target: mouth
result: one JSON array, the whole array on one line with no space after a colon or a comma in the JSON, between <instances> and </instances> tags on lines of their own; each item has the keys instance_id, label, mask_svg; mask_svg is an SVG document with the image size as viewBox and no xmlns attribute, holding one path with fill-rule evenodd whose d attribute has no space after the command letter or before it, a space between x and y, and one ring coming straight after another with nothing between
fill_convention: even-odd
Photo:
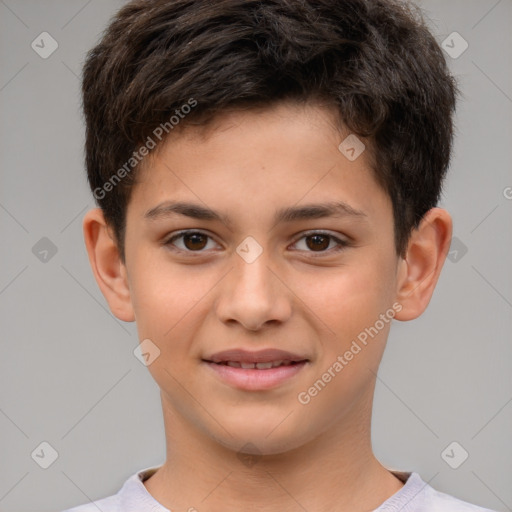
<instances>
[{"instance_id":1,"label":"mouth","mask_svg":"<svg viewBox=\"0 0 512 512\"><path fill-rule=\"evenodd\" d=\"M297 354L276 349L270 349L253 352L240 349L218 352L201 360L206 364L223 383L235 388L248 391L265 390L271 389L283 384L291 379L310 363L310 359Z\"/></svg>"},{"instance_id":2,"label":"mouth","mask_svg":"<svg viewBox=\"0 0 512 512\"><path fill-rule=\"evenodd\" d=\"M235 368L251 369L266 370L283 366L290 366L298 364L309 361L306 359L297 361L287 360L281 360L265 362L259 362L255 363L238 361L225 361L217 362L205 360L207 362L219 365L223 365L228 366Z\"/></svg>"},{"instance_id":3,"label":"mouth","mask_svg":"<svg viewBox=\"0 0 512 512\"><path fill-rule=\"evenodd\" d=\"M220 364L225 364L234 367L251 368L258 367L258 369L266 369L283 365L288 365L310 360L302 355L279 349L270 348L257 351L251 351L239 348L220 351L202 359L205 361Z\"/></svg>"}]
</instances>

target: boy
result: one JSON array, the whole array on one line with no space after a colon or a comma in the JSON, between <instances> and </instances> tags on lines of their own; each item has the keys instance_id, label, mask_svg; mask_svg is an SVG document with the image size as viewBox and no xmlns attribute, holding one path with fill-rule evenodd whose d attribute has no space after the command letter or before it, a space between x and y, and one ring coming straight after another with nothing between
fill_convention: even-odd
<instances>
[{"instance_id":1,"label":"boy","mask_svg":"<svg viewBox=\"0 0 512 512\"><path fill-rule=\"evenodd\" d=\"M83 102L86 121L86 161L89 183L99 206L84 217L84 236L94 276L115 317L137 322L142 357L161 390L167 449L165 464L134 473L116 495L71 509L75 512L236 511L482 511L487 510L435 490L416 473L387 469L373 455L370 436L371 414L376 377L392 320L416 319L428 305L450 245L452 225L448 212L436 207L451 153L456 88L439 47L416 11L392 0L239 0L203 1L135 0L125 4L111 22L100 43L90 51L84 67Z\"/></svg>"}]
</instances>

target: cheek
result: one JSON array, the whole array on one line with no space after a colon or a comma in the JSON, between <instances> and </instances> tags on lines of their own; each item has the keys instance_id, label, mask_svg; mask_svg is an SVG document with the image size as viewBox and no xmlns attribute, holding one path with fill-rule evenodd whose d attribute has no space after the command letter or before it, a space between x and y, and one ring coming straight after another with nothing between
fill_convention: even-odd
<instances>
[{"instance_id":1,"label":"cheek","mask_svg":"<svg viewBox=\"0 0 512 512\"><path fill-rule=\"evenodd\" d=\"M150 258L142 249L133 262L132 302L135 312L137 328L140 340L148 338L154 341L170 362L174 362L176 353L191 349L198 330L201 324L198 320L206 317L208 313L208 302L209 294L218 282L221 276L214 272L210 272L193 265L178 265L162 254Z\"/></svg>"},{"instance_id":2,"label":"cheek","mask_svg":"<svg viewBox=\"0 0 512 512\"><path fill-rule=\"evenodd\" d=\"M134 306L138 336L140 341L150 339L158 348L159 354L147 368L161 389L174 394L176 399L180 393L181 385L187 387L198 362L194 349L193 339L196 339L199 326L198 317L208 314L204 308L206 303L205 298L215 282L213 278L209 280L204 272L202 277L194 275L194 270L190 267L171 264L165 257L151 259L141 254L133 267L134 275L132 290L132 301Z\"/></svg>"},{"instance_id":3,"label":"cheek","mask_svg":"<svg viewBox=\"0 0 512 512\"><path fill-rule=\"evenodd\" d=\"M302 398L310 402L304 406L309 413L307 418L322 417L327 425L339 420L340 416L348 414L351 409L360 407L363 402L371 406L371 390L384 350L394 312L392 308L393 298L391 293L393 280L393 262L387 262L384 266L382 258L368 258L367 262L339 269L317 283L310 307L330 330L323 330L318 339L322 347L317 366L318 372L312 380L304 385Z\"/></svg>"},{"instance_id":4,"label":"cheek","mask_svg":"<svg viewBox=\"0 0 512 512\"><path fill-rule=\"evenodd\" d=\"M336 269L331 269L323 276L319 274L303 288L302 296L307 297L306 303L311 309L330 329L336 333L338 339L345 339L349 336L355 335L362 329L375 323L381 313L385 312L391 305L393 300L393 266L391 262L384 262L383 258L371 257L366 259L361 258L357 264L348 264Z\"/></svg>"},{"instance_id":5,"label":"cheek","mask_svg":"<svg viewBox=\"0 0 512 512\"><path fill-rule=\"evenodd\" d=\"M166 338L173 334L173 327L186 313L198 299L197 296L200 292L187 276L186 267L182 268L165 261L165 257L149 257L150 251L137 251L136 257L132 259L131 297L135 313L137 326L140 336L157 340L160 344L164 343Z\"/></svg>"}]
</instances>

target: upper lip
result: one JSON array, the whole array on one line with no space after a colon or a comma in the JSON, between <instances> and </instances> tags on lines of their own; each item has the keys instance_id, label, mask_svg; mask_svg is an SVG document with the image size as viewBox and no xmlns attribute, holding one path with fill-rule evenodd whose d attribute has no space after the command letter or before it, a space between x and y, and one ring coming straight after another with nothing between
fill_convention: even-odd
<instances>
[{"instance_id":1,"label":"upper lip","mask_svg":"<svg viewBox=\"0 0 512 512\"><path fill-rule=\"evenodd\" d=\"M288 360L294 362L305 361L309 360L306 357L286 351L278 349L268 349L256 351L249 351L242 349L231 349L212 354L212 355L204 359L205 361L217 363L232 361L233 362L256 363L271 362L284 360Z\"/></svg>"}]
</instances>

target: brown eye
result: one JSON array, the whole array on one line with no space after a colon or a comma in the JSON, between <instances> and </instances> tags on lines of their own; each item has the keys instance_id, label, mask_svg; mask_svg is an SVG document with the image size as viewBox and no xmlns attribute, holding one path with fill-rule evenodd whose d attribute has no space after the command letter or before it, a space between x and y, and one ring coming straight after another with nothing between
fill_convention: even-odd
<instances>
[{"instance_id":1,"label":"brown eye","mask_svg":"<svg viewBox=\"0 0 512 512\"><path fill-rule=\"evenodd\" d=\"M311 241L311 243L305 242L309 249L315 250L320 249L318 250L323 250L327 249L330 244L330 238L328 235L318 234L310 235L304 238Z\"/></svg>"},{"instance_id":2,"label":"brown eye","mask_svg":"<svg viewBox=\"0 0 512 512\"><path fill-rule=\"evenodd\" d=\"M181 232L173 236L164 244L174 250L184 252L205 252L204 249L206 248L211 237L204 233L197 231L184 231L186 232ZM182 239L180 244L175 244L174 241Z\"/></svg>"},{"instance_id":3,"label":"brown eye","mask_svg":"<svg viewBox=\"0 0 512 512\"><path fill-rule=\"evenodd\" d=\"M340 239L329 233L319 232L306 232L294 245L299 245L304 240L303 245L304 247L299 247L300 250L314 256L326 256L340 251L349 246L349 242ZM332 242L334 246L330 247Z\"/></svg>"},{"instance_id":4,"label":"brown eye","mask_svg":"<svg viewBox=\"0 0 512 512\"><path fill-rule=\"evenodd\" d=\"M200 233L194 233L190 234L185 234L183 237L184 244L188 249L193 250L198 250L203 249L206 245L206 241L207 237Z\"/></svg>"}]
</instances>

